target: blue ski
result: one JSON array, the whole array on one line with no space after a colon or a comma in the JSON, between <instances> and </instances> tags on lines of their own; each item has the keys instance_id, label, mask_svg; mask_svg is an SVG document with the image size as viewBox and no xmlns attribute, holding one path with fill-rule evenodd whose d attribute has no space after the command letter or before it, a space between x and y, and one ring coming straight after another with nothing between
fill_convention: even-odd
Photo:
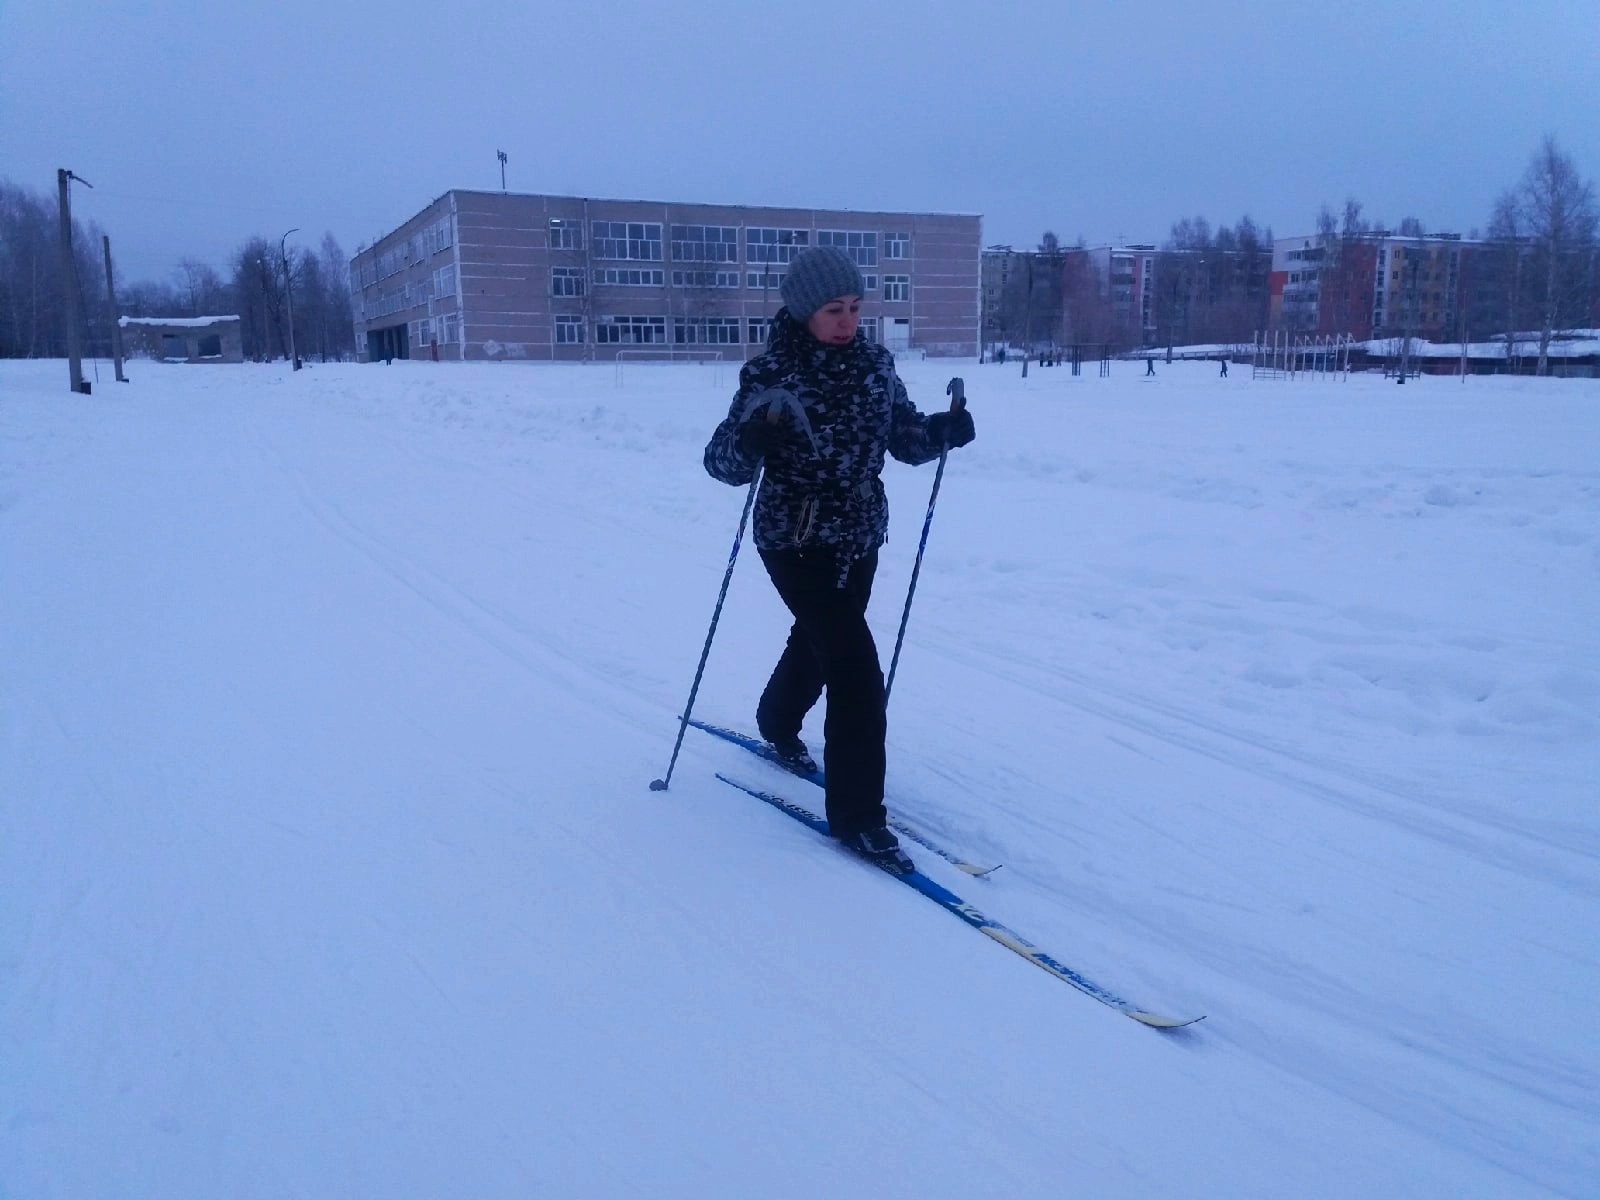
<instances>
[{"instance_id":1,"label":"blue ski","mask_svg":"<svg viewBox=\"0 0 1600 1200\"><path fill-rule=\"evenodd\" d=\"M995 941L1094 999L1145 1025L1160 1029L1177 1029L1194 1023L1204 1017L1184 1019L1168 1017L1139 1008L1066 966L1016 933L989 917L920 872L901 874L883 868L887 874L913 888ZM827 822L799 804L718 773L718 779L768 804L826 837Z\"/></svg>"},{"instance_id":2,"label":"blue ski","mask_svg":"<svg viewBox=\"0 0 1600 1200\"><path fill-rule=\"evenodd\" d=\"M689 725L744 748L790 773L819 787L825 787L825 777L821 771L805 772L795 770L780 760L765 741L728 728L689 718ZM892 815L888 822L890 828L948 862L967 874L979 877L986 876L999 869L1000 864L986 867L972 863L933 842L913 827Z\"/></svg>"}]
</instances>

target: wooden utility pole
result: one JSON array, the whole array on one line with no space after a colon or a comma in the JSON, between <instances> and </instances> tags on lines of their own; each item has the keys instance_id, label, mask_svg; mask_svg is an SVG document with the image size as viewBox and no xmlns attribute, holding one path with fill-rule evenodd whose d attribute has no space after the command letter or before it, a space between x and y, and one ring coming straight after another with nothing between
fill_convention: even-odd
<instances>
[{"instance_id":1,"label":"wooden utility pole","mask_svg":"<svg viewBox=\"0 0 1600 1200\"><path fill-rule=\"evenodd\" d=\"M1026 379L1028 375L1029 357L1032 351L1032 318L1034 282L1033 273L1033 252L1025 252L1026 285L1024 323L1023 356L1021 378Z\"/></svg>"},{"instance_id":2,"label":"wooden utility pole","mask_svg":"<svg viewBox=\"0 0 1600 1200\"><path fill-rule=\"evenodd\" d=\"M84 394L87 390L82 374L80 317L72 241L69 189L69 182L75 177L69 169L58 169L58 179L62 289L66 316L66 338L69 362L70 391Z\"/></svg>"},{"instance_id":3,"label":"wooden utility pole","mask_svg":"<svg viewBox=\"0 0 1600 1200\"><path fill-rule=\"evenodd\" d=\"M116 382L127 382L123 369L123 344L113 279L112 262L108 236L103 235L104 263L110 309L111 327L111 334Z\"/></svg>"},{"instance_id":4,"label":"wooden utility pole","mask_svg":"<svg viewBox=\"0 0 1600 1200\"><path fill-rule=\"evenodd\" d=\"M280 254L284 271L288 318L288 339L287 352L294 371L301 370L301 362L295 346L292 294L292 275L286 253L286 239L291 233L300 231L298 226L285 233L280 241Z\"/></svg>"}]
</instances>

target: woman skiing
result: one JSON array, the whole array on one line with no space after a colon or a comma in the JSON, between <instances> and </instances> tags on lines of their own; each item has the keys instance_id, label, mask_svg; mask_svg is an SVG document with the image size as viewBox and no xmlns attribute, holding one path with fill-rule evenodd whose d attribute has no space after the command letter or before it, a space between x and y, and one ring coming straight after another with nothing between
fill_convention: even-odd
<instances>
[{"instance_id":1,"label":"woman skiing","mask_svg":"<svg viewBox=\"0 0 1600 1200\"><path fill-rule=\"evenodd\" d=\"M888 351L869 342L858 330L863 281L854 261L839 249L818 246L793 260L779 288L784 305L773 318L767 350L744 366L729 414L714 431L703 456L708 474L729 485L748 485L765 463L754 519L754 541L777 592L795 619L787 643L758 704L757 726L781 762L803 772L817 769L799 735L805 716L827 689L825 723L826 813L830 834L850 848L902 874L915 868L888 827L883 800L886 728L883 675L865 613L889 514L880 476L886 453L912 466L935 460L946 446L965 446L976 434L966 409L924 416L911 404Z\"/></svg>"}]
</instances>

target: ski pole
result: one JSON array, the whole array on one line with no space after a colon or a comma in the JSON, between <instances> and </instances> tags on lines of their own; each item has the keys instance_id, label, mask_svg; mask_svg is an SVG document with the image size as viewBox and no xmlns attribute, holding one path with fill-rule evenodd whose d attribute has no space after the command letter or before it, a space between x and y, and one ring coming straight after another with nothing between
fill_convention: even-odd
<instances>
[{"instance_id":1,"label":"ski pole","mask_svg":"<svg viewBox=\"0 0 1600 1200\"><path fill-rule=\"evenodd\" d=\"M651 790L662 791L667 790L684 737L732 576L746 526L764 471L764 463L757 467L756 473L749 486L711 621L688 698L680 722L680 726L666 773L662 778L652 780L649 785ZM774 424L779 420L780 408L775 404L769 407L766 419Z\"/></svg>"},{"instance_id":2,"label":"ski pole","mask_svg":"<svg viewBox=\"0 0 1600 1200\"><path fill-rule=\"evenodd\" d=\"M884 700L886 707L895 675L932 519L949 448L948 437L941 449L918 549L916 554L908 592L885 685ZM947 394L951 396L950 412L954 414L965 408L964 381L959 377L953 377L947 387Z\"/></svg>"}]
</instances>

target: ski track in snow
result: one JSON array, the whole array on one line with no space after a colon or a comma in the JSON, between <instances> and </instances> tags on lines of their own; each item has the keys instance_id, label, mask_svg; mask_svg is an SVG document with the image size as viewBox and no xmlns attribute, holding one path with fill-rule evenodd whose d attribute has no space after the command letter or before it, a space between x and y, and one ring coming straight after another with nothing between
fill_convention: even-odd
<instances>
[{"instance_id":1,"label":"ski track in snow","mask_svg":"<svg viewBox=\"0 0 1600 1200\"><path fill-rule=\"evenodd\" d=\"M1066 1177L1099 1194L1584 1196L1600 1172L1600 1054L1584 1020L1597 969L1600 592L1600 391L1587 381L1424 380L1399 402L1376 382L1256 384L1172 368L1158 389L969 365L908 364L912 398L931 405L952 370L967 376L980 441L951 456L890 713L890 804L953 848L1007 867L975 881L922 854L923 868L1085 975L1149 1007L1212 1017L1178 1037L1104 1027L1096 1006L714 781L712 766L753 778L770 769L690 731L668 796L643 790L666 761L739 504L699 471L699 451L734 382L723 368L350 368L193 372L134 363L134 384L69 410L53 364L0 364L0 561L9 681L0 679L1 869L29 899L0 926L0 1054L19 1065L0 1097L17 1148L0 1152L0 1189L43 1195L159 1194L202 1171L240 1195L365 1194L433 1183L509 1195L535 1181L689 1196L761 1180L777 1195L835 1192L864 1164L893 1167L879 1194L1047 1194ZM696 714L744 727L787 622L748 551L728 600ZM890 467L893 526L872 618L887 662L932 471ZM351 1146L405 1144L398 1175ZM839 1109L840 1095L871 1099L870 1130ZM810 805L809 784L764 780Z\"/></svg>"}]
</instances>

